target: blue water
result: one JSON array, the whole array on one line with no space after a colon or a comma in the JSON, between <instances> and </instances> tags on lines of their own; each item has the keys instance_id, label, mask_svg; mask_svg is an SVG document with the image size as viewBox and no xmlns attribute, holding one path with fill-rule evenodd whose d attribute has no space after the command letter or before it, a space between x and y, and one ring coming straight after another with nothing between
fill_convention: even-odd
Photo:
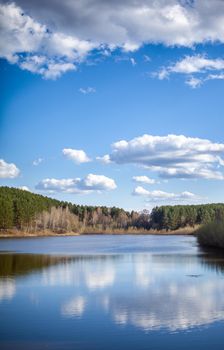
<instances>
[{"instance_id":1,"label":"blue water","mask_svg":"<svg viewBox=\"0 0 224 350\"><path fill-rule=\"evenodd\" d=\"M224 349L224 255L214 252L200 250L194 237L177 236L83 236L81 237L63 237L12 239L0 239L0 349L106 349L192 349Z\"/></svg>"}]
</instances>

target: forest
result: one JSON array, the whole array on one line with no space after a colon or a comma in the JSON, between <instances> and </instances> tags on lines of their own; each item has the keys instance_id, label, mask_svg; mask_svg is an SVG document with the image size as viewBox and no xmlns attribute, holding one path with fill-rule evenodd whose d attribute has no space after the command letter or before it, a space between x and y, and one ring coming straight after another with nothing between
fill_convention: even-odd
<instances>
[{"instance_id":1,"label":"forest","mask_svg":"<svg viewBox=\"0 0 224 350\"><path fill-rule=\"evenodd\" d=\"M216 221L224 221L224 203L218 203L216 204L187 205L162 206L153 208L150 217L150 227L152 227L159 230L163 229L170 230L176 230L180 228L187 227L193 227L197 225L205 224Z\"/></svg>"},{"instance_id":2,"label":"forest","mask_svg":"<svg viewBox=\"0 0 224 350\"><path fill-rule=\"evenodd\" d=\"M93 206L76 205L69 202L61 201L20 189L7 187L0 187L0 229L2 232L14 230L28 232L38 232L48 230L57 233L65 233L74 232L79 233L127 231L128 232L134 231L145 232L151 230L162 231L160 230L173 231L182 228L191 227L219 220L224 220L224 204L182 205L155 207L150 214L146 209L141 212L133 211L129 212L117 207Z\"/></svg>"}]
</instances>

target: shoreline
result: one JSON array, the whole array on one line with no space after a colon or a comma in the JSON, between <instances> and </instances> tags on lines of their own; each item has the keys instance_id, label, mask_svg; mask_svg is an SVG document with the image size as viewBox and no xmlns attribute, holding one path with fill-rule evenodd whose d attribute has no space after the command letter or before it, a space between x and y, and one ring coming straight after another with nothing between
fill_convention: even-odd
<instances>
[{"instance_id":1,"label":"shoreline","mask_svg":"<svg viewBox=\"0 0 224 350\"><path fill-rule=\"evenodd\" d=\"M146 231L140 230L120 230L112 231L90 230L82 232L73 232L59 233L51 231L40 232L36 233L30 233L22 231L14 231L16 230L8 231L4 231L0 234L0 238L17 238L52 237L59 237L80 236L103 235L140 235L151 235L158 236L156 235L164 236L187 235L194 235L198 227L192 228L194 227L187 227L171 231L161 230L150 230Z\"/></svg>"}]
</instances>

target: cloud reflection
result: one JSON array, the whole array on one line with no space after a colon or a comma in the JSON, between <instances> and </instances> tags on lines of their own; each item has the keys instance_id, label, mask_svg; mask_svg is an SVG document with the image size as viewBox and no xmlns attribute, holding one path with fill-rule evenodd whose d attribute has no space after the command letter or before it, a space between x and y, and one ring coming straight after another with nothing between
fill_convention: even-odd
<instances>
[{"instance_id":1,"label":"cloud reflection","mask_svg":"<svg viewBox=\"0 0 224 350\"><path fill-rule=\"evenodd\" d=\"M84 285L91 291L105 288L111 286L115 283L116 271L116 265L113 264L113 259L101 257L91 258L87 257L83 259L77 258L72 261L68 261L65 263L45 269L42 273L42 278L41 283L45 286L73 286L78 288L79 286Z\"/></svg>"},{"instance_id":2,"label":"cloud reflection","mask_svg":"<svg viewBox=\"0 0 224 350\"><path fill-rule=\"evenodd\" d=\"M81 317L84 312L86 304L86 299L82 296L78 296L73 298L67 302L63 304L61 310L61 314L66 317Z\"/></svg>"},{"instance_id":3,"label":"cloud reflection","mask_svg":"<svg viewBox=\"0 0 224 350\"><path fill-rule=\"evenodd\" d=\"M42 273L42 285L62 286L77 295L61 305L61 314L65 317L82 317L88 303L92 307L96 302L98 312L104 312L108 314L115 324L126 326L134 326L146 332L165 328L170 331L187 330L192 328L210 324L218 320L224 320L224 301L223 297L224 279L209 264L209 268L203 259L194 254L190 255L182 253L166 255L165 254L125 254L118 257L110 256L97 256L77 258L62 264L45 269ZM8 293L1 294L10 296L10 283L8 283Z\"/></svg>"},{"instance_id":4,"label":"cloud reflection","mask_svg":"<svg viewBox=\"0 0 224 350\"><path fill-rule=\"evenodd\" d=\"M16 287L14 279L10 278L1 278L0 281L0 302L5 299L11 300L14 296L16 292Z\"/></svg>"},{"instance_id":5,"label":"cloud reflection","mask_svg":"<svg viewBox=\"0 0 224 350\"><path fill-rule=\"evenodd\" d=\"M71 269L72 265L69 262L65 263L55 266L53 266L50 268L43 271L42 276L42 281L41 281L43 285L52 286L61 286L78 285L79 283L79 274L77 270L78 269Z\"/></svg>"},{"instance_id":6,"label":"cloud reflection","mask_svg":"<svg viewBox=\"0 0 224 350\"><path fill-rule=\"evenodd\" d=\"M110 286L114 284L115 278L115 269L111 266L107 266L102 269L103 268L98 268L98 271L89 271L87 270L85 274L85 278L87 287L91 290L104 288Z\"/></svg>"},{"instance_id":7,"label":"cloud reflection","mask_svg":"<svg viewBox=\"0 0 224 350\"><path fill-rule=\"evenodd\" d=\"M214 275L206 276L205 272L198 278L191 277L186 273L203 268L200 264L196 264L195 259L189 263L184 263L179 259L169 261L164 258L149 259L143 262L144 259L138 258L132 261L134 265L133 281L129 294L117 293L116 297L113 294L107 295L107 307L115 323L121 325L131 325L146 331L157 330L163 328L173 331L190 329L190 328L209 324L219 320L224 320L224 300L222 296L224 288L224 280Z\"/></svg>"}]
</instances>

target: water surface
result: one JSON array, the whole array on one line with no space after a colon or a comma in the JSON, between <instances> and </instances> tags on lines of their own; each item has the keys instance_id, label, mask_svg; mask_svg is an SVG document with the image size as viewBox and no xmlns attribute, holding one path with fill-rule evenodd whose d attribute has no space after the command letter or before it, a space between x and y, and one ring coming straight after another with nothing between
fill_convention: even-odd
<instances>
[{"instance_id":1,"label":"water surface","mask_svg":"<svg viewBox=\"0 0 224 350\"><path fill-rule=\"evenodd\" d=\"M12 239L0 239L0 349L7 349L141 349L223 349L224 343L224 257L216 252L200 251L194 237L178 236L83 236L79 237L63 237Z\"/></svg>"}]
</instances>

